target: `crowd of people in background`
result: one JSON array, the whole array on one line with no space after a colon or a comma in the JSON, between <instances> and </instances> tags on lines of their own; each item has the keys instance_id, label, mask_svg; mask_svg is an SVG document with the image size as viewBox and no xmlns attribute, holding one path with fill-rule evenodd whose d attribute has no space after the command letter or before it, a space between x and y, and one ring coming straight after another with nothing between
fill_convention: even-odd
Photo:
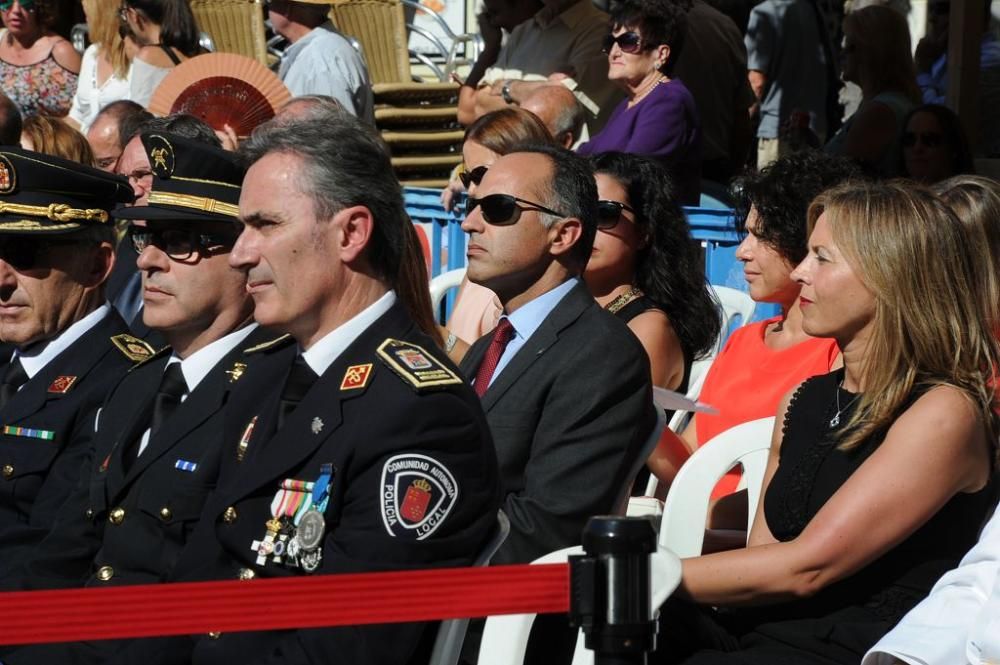
<instances>
[{"instance_id":1,"label":"crowd of people in background","mask_svg":"<svg viewBox=\"0 0 1000 665\"><path fill-rule=\"evenodd\" d=\"M984 0L975 141L946 102L951 0L927 0L928 34L915 43L900 2L795 0L482 0L479 59L455 77L455 112L464 132L460 160L440 198L467 235L466 274L447 322L432 310L425 257L375 121L375 99L364 56L331 22L325 0L269 0L269 27L288 44L274 68L292 97L246 138L185 113L156 117L147 108L157 87L174 68L206 51L188 0L81 0L90 43L81 54L57 29L56 0L0 0L0 590L15 590L471 566L507 527L491 556L495 564L525 563L578 541L589 516L624 512L630 494L651 474L663 494L697 451L734 426L775 417L760 503L751 514L736 468L716 484L708 526L740 533L682 562L680 588L660 610L661 638L652 663L980 664L1000 658L1000 483L1000 415L994 387L1000 352L1000 182L976 173L976 159L999 156L1000 47ZM410 624L0 647L3 663L428 662L430 625ZM684 209L709 200L731 209L747 293L779 313L726 331ZM659 389L687 392L696 360L713 358L698 399L715 407L673 433L652 396ZM539 622L535 662L570 662L573 641L562 625ZM462 658L476 662L474 623Z\"/></svg>"}]
</instances>

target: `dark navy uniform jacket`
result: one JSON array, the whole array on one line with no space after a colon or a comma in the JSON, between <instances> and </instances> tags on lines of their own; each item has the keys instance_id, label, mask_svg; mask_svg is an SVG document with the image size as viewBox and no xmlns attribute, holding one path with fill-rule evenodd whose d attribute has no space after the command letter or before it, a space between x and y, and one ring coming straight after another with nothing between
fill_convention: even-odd
<instances>
[{"instance_id":1,"label":"dark navy uniform jacket","mask_svg":"<svg viewBox=\"0 0 1000 665\"><path fill-rule=\"evenodd\" d=\"M20 389L0 411L0 570L9 570L38 543L55 521L64 502L73 491L91 460L95 417L108 392L136 362L139 346L121 335L128 333L128 328L116 311L112 311L52 360Z\"/></svg>"},{"instance_id":2,"label":"dark navy uniform jacket","mask_svg":"<svg viewBox=\"0 0 1000 665\"><path fill-rule=\"evenodd\" d=\"M500 499L496 459L486 420L475 394L432 340L417 329L399 302L356 338L313 385L279 430L277 423L280 393L298 350L292 342L259 351L254 367L233 391L227 413L220 483L179 561L173 578L181 581L397 570L469 565L494 534ZM191 639L139 640L112 662L142 663L363 663L370 665L426 661L427 623L196 636ZM283 487L322 480L324 464L332 471L318 566L312 573L268 555L261 564L259 546ZM246 612L282 612L282 598L275 598L273 608L248 607ZM398 602L420 602L419 598L401 598Z\"/></svg>"}]
</instances>

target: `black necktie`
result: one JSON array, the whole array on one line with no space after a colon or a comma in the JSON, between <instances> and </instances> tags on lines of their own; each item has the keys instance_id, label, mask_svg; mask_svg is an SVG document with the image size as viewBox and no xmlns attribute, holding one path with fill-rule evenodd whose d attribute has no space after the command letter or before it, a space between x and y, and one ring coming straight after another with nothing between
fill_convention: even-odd
<instances>
[{"instance_id":1,"label":"black necktie","mask_svg":"<svg viewBox=\"0 0 1000 665\"><path fill-rule=\"evenodd\" d=\"M27 382L28 377L20 360L15 358L7 367L2 384L0 384L0 408L3 408L23 384Z\"/></svg>"},{"instance_id":2,"label":"black necktie","mask_svg":"<svg viewBox=\"0 0 1000 665\"><path fill-rule=\"evenodd\" d=\"M159 428L170 416L181 402L181 398L189 391L179 362L168 364L155 397L152 417L150 427L150 437L152 437Z\"/></svg>"},{"instance_id":3,"label":"black necktie","mask_svg":"<svg viewBox=\"0 0 1000 665\"><path fill-rule=\"evenodd\" d=\"M294 362L281 394L278 418L278 428L281 428L285 420L306 394L318 377L306 362L303 356L299 355Z\"/></svg>"}]
</instances>

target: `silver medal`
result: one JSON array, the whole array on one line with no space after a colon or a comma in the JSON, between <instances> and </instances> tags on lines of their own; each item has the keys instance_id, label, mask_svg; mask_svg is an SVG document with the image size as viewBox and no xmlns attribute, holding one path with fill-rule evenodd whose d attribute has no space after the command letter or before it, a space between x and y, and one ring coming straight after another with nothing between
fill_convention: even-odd
<instances>
[{"instance_id":1,"label":"silver medal","mask_svg":"<svg viewBox=\"0 0 1000 665\"><path fill-rule=\"evenodd\" d=\"M301 549L307 551L315 550L319 549L323 538L325 527L325 521L322 514L316 510L308 510L302 517L297 527L295 536Z\"/></svg>"}]
</instances>

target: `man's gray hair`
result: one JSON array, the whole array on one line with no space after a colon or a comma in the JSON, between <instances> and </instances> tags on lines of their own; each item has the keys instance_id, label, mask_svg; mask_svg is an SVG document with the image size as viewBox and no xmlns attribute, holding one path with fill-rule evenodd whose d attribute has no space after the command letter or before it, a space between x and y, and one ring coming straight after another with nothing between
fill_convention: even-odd
<instances>
[{"instance_id":1,"label":"man's gray hair","mask_svg":"<svg viewBox=\"0 0 1000 665\"><path fill-rule=\"evenodd\" d=\"M359 205L369 209L375 221L373 235L366 254L372 267L380 277L394 285L406 238L404 224L410 223L405 211L400 183L393 172L388 149L373 129L348 114L339 114L335 117L286 121L271 121L258 127L247 141L240 146L240 153L248 167L268 154L281 153L297 156L301 164L299 190L311 198L317 219L328 219L344 208Z\"/></svg>"}]
</instances>

